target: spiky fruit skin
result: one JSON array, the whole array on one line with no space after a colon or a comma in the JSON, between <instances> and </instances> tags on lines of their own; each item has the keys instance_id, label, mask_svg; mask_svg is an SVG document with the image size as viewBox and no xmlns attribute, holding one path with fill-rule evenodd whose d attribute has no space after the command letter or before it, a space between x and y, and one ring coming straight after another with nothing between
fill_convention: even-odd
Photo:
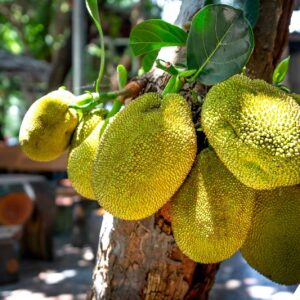
<instances>
[{"instance_id":1,"label":"spiky fruit skin","mask_svg":"<svg viewBox=\"0 0 300 300\"><path fill-rule=\"evenodd\" d=\"M197 157L194 165L186 180L174 197L173 197L171 209L173 234L176 242L181 251L193 260L202 263L216 263L228 258L234 254L242 245L250 228L255 198L255 191L239 182L217 157L213 150L209 149L204 149Z\"/></svg>"},{"instance_id":2,"label":"spiky fruit skin","mask_svg":"<svg viewBox=\"0 0 300 300\"><path fill-rule=\"evenodd\" d=\"M141 96L128 105L124 110L119 113L107 128L102 137L94 165L93 186L96 197L104 208L113 215L122 219L133 220L141 219L150 216L166 203L181 185L188 173L193 163L196 153L196 136L189 107L185 99L178 94L171 94L164 97L155 93L148 93Z\"/></svg>"},{"instance_id":3,"label":"spiky fruit skin","mask_svg":"<svg viewBox=\"0 0 300 300\"><path fill-rule=\"evenodd\" d=\"M203 129L210 143L219 157L230 171L244 184L255 189L270 189L282 186L294 185L300 183L300 107L294 99L286 93L261 80L253 80L241 75L236 75L227 80L214 86L207 95L203 106L201 120Z\"/></svg>"},{"instance_id":4,"label":"spiky fruit skin","mask_svg":"<svg viewBox=\"0 0 300 300\"><path fill-rule=\"evenodd\" d=\"M33 103L25 115L20 128L19 137L19 141L23 152L30 158L37 161L49 161L57 158L67 149L72 135L78 123L78 117L76 111L68 108L68 105L72 103L74 99L74 95L68 91L59 89L44 96Z\"/></svg>"},{"instance_id":5,"label":"spiky fruit skin","mask_svg":"<svg viewBox=\"0 0 300 300\"><path fill-rule=\"evenodd\" d=\"M289 95L292 97L300 106L300 94L297 94L293 93Z\"/></svg>"},{"instance_id":6,"label":"spiky fruit skin","mask_svg":"<svg viewBox=\"0 0 300 300\"><path fill-rule=\"evenodd\" d=\"M300 224L299 220L300 212L300 186L278 188L270 191L260 191L255 205L252 225L247 238L241 249L242 254L249 264L259 272L270 279L278 283L288 285L300 283Z\"/></svg>"},{"instance_id":7,"label":"spiky fruit skin","mask_svg":"<svg viewBox=\"0 0 300 300\"><path fill-rule=\"evenodd\" d=\"M102 127L104 123L105 110L97 109L83 116L73 135L68 157L68 164L67 168L68 176L75 190L84 197L90 199L95 200L95 196L92 187L92 177L93 163L96 157L97 149L98 148L102 131Z\"/></svg>"}]
</instances>

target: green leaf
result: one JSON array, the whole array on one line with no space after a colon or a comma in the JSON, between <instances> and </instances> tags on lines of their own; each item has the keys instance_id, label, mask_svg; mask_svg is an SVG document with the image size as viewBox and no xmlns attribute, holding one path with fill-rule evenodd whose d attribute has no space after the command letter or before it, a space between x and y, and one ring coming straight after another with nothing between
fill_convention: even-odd
<instances>
[{"instance_id":1,"label":"green leaf","mask_svg":"<svg viewBox=\"0 0 300 300\"><path fill-rule=\"evenodd\" d=\"M187 33L180 28L176 26L161 20L157 19L151 19L143 22L134 27L130 34L130 41L129 43L135 56L146 54L155 50L158 50L163 47L178 46L184 46L186 43Z\"/></svg>"},{"instance_id":2,"label":"green leaf","mask_svg":"<svg viewBox=\"0 0 300 300\"><path fill-rule=\"evenodd\" d=\"M124 88L125 87L127 83L128 77L127 71L124 65L120 64L117 67L118 82L119 88L120 89Z\"/></svg>"},{"instance_id":3,"label":"green leaf","mask_svg":"<svg viewBox=\"0 0 300 300\"><path fill-rule=\"evenodd\" d=\"M148 53L144 56L143 61L143 68L145 72L149 72L151 69L158 55L159 51L160 50L155 50L153 51Z\"/></svg>"},{"instance_id":4,"label":"green leaf","mask_svg":"<svg viewBox=\"0 0 300 300\"><path fill-rule=\"evenodd\" d=\"M89 13L92 18L93 19L96 26L99 32L100 29L101 31L100 19L98 5L98 1L96 0L86 0L86 6Z\"/></svg>"},{"instance_id":5,"label":"green leaf","mask_svg":"<svg viewBox=\"0 0 300 300\"><path fill-rule=\"evenodd\" d=\"M274 85L277 85L283 81L288 71L290 59L290 56L288 56L288 57L281 61L276 67L274 71L272 76L272 80Z\"/></svg>"},{"instance_id":6,"label":"green leaf","mask_svg":"<svg viewBox=\"0 0 300 300\"><path fill-rule=\"evenodd\" d=\"M246 17L250 23L252 27L254 27L256 23L259 16L260 2L259 0L206 0L204 5L215 4L222 4L231 6L237 9L239 9L243 11Z\"/></svg>"},{"instance_id":7,"label":"green leaf","mask_svg":"<svg viewBox=\"0 0 300 300\"><path fill-rule=\"evenodd\" d=\"M254 46L254 39L252 29L249 23L245 18L241 10L238 10L226 5L208 5L195 15L192 21L187 43L187 63L189 69L197 69L197 73L192 77L202 83L208 85L212 85L222 81L235 74L240 73L243 68L251 56Z\"/></svg>"}]
</instances>

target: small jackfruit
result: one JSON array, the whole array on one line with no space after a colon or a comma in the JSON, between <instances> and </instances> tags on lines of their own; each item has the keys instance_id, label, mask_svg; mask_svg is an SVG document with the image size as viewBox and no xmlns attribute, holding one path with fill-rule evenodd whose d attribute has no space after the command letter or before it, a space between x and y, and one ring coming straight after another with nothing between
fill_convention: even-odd
<instances>
[{"instance_id":1,"label":"small jackfruit","mask_svg":"<svg viewBox=\"0 0 300 300\"><path fill-rule=\"evenodd\" d=\"M188 173L193 163L196 153L196 136L189 107L185 99L178 94L170 94L164 97L155 93L148 93L141 96L132 102L123 110L117 114L102 136L94 165L93 180L93 187L96 197L104 208L113 215L120 218L130 220L140 219L150 216L166 203L181 185Z\"/></svg>"},{"instance_id":2,"label":"small jackfruit","mask_svg":"<svg viewBox=\"0 0 300 300\"><path fill-rule=\"evenodd\" d=\"M270 279L278 283L288 285L300 283L300 221L300 185L296 186L279 188L269 191L260 191L255 205L252 225L247 238L241 249L241 253L249 264L259 272Z\"/></svg>"},{"instance_id":3,"label":"small jackfruit","mask_svg":"<svg viewBox=\"0 0 300 300\"><path fill-rule=\"evenodd\" d=\"M95 159L100 140L100 135L102 127L104 123L105 110L101 109L96 109L85 115L83 117L80 121L73 135L68 157L68 167L67 165L68 176L75 190L84 197L90 199L96 199L92 188L92 175L93 163Z\"/></svg>"},{"instance_id":4,"label":"small jackfruit","mask_svg":"<svg viewBox=\"0 0 300 300\"><path fill-rule=\"evenodd\" d=\"M68 148L71 137L78 123L78 117L76 111L72 109L69 109L68 105L72 103L74 98L73 94L65 90L59 89L44 96L33 103L25 115L20 128L19 137L19 141L23 152L30 158L37 161L49 161L58 157Z\"/></svg>"},{"instance_id":5,"label":"small jackfruit","mask_svg":"<svg viewBox=\"0 0 300 300\"><path fill-rule=\"evenodd\" d=\"M186 180L174 197L173 197L171 209L173 234L176 242L181 251L193 260L202 263L216 263L228 258L238 251L245 240L250 227L255 197L255 191L239 182L217 157L213 150L208 148L200 152L191 171Z\"/></svg>"},{"instance_id":6,"label":"small jackfruit","mask_svg":"<svg viewBox=\"0 0 300 300\"><path fill-rule=\"evenodd\" d=\"M201 120L203 129L210 143L219 157L230 171L244 184L255 189L270 189L282 186L294 185L300 183L300 107L292 96L261 80L253 80L241 75L236 75L213 87L207 95L202 108Z\"/></svg>"}]
</instances>

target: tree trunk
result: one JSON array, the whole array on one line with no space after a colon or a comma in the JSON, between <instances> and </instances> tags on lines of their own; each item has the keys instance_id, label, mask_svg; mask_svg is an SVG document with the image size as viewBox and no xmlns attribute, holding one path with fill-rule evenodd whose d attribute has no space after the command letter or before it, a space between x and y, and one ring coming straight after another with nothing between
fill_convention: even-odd
<instances>
[{"instance_id":1,"label":"tree trunk","mask_svg":"<svg viewBox=\"0 0 300 300\"><path fill-rule=\"evenodd\" d=\"M208 299L208 294L213 284L215 275L219 264L210 264L204 265L195 263L183 254L177 246L172 235L171 222L168 212L170 204L166 204L158 213L146 219L139 221L125 221L113 217L107 212L104 216L100 236L98 254L93 276L93 285L88 294L88 299L128 299L132 300L139 299L155 300L166 299L174 300L179 299ZM261 0L261 8L260 17L255 29L256 48L248 66L248 73L253 77L270 80L272 72L287 41L289 21L293 5L293 0ZM183 27L202 6L204 1L200 0L183 0L181 10L176 22ZM154 72L150 75L148 84L144 91L156 90L160 91L166 82L165 77L158 72ZM180 53L166 48L159 56L167 55L169 62L171 57L180 62ZM203 87L193 86L198 92L205 93ZM189 92L182 91L184 95L189 99ZM198 115L199 108L195 108L194 115Z\"/></svg>"}]
</instances>

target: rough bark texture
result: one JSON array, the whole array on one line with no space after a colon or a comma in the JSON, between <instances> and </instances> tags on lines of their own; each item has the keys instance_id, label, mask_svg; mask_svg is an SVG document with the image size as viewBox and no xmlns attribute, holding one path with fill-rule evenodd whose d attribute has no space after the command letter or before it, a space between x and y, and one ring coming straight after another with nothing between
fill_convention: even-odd
<instances>
[{"instance_id":1,"label":"rough bark texture","mask_svg":"<svg viewBox=\"0 0 300 300\"><path fill-rule=\"evenodd\" d=\"M108 214L104 215L101 231L97 259L93 277L93 286L88 295L87 299L128 299L132 300L139 299L156 300L163 299L208 299L208 294L213 284L215 275L218 268L218 264L201 265L194 262L181 253L176 244L172 235L171 222L168 211L169 203L155 215L144 220L131 222L117 219ZM287 38L287 26L289 22L293 0L279 0L273 1L261 0L261 16L255 29L256 39L256 49L249 63L248 71L251 76L270 80L273 69L280 55ZM199 8L203 5L203 1L183 0L183 4L176 23L183 26ZM156 90L160 91L166 82L166 78L158 72L153 72L146 87L143 92ZM175 51L167 52L168 61L180 58L180 53ZM199 105L192 106L195 122L199 114ZM193 86L201 95L205 94L205 87ZM189 100L189 93L183 92ZM166 53L161 53L160 57L165 55ZM199 138L201 144L201 132ZM194 126L198 126L197 121Z\"/></svg>"},{"instance_id":2,"label":"rough bark texture","mask_svg":"<svg viewBox=\"0 0 300 300\"><path fill-rule=\"evenodd\" d=\"M260 15L259 19L254 29L255 41L255 48L251 59L248 64L249 75L254 78L261 78L270 82L273 70L278 62L288 39L288 27L292 11L294 4L294 0L277 0L271 1L265 0L261 0Z\"/></svg>"},{"instance_id":3,"label":"rough bark texture","mask_svg":"<svg viewBox=\"0 0 300 300\"><path fill-rule=\"evenodd\" d=\"M65 41L64 45L59 49L56 55L52 64L52 68L48 79L47 93L48 92L52 91L58 88L63 84L72 64L72 36L73 35L69 34Z\"/></svg>"},{"instance_id":4,"label":"rough bark texture","mask_svg":"<svg viewBox=\"0 0 300 300\"><path fill-rule=\"evenodd\" d=\"M188 292L193 282L193 276L196 264L181 253L177 247L171 234L170 226L164 223L161 228L156 222L155 215L139 222L128 222L115 219L110 214L105 214L102 225L100 246L102 251L100 267L95 274L94 280L97 280L96 291L97 299L171 299L183 299Z\"/></svg>"},{"instance_id":5,"label":"rough bark texture","mask_svg":"<svg viewBox=\"0 0 300 300\"><path fill-rule=\"evenodd\" d=\"M70 30L63 44L54 55L52 64L52 68L47 81L48 82L47 91L48 92L52 91L60 87L64 82L70 70L72 63L72 34L71 30ZM56 26L60 26L62 25L67 28L71 29L72 17L72 13L68 13L66 17L62 20L58 19ZM59 32L63 32L62 28L56 30Z\"/></svg>"}]
</instances>

